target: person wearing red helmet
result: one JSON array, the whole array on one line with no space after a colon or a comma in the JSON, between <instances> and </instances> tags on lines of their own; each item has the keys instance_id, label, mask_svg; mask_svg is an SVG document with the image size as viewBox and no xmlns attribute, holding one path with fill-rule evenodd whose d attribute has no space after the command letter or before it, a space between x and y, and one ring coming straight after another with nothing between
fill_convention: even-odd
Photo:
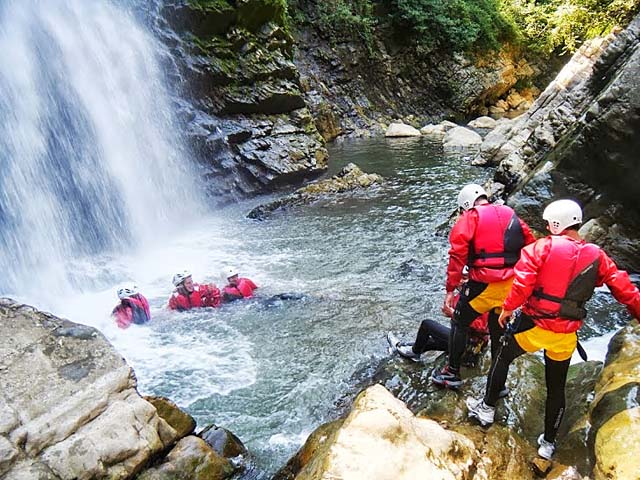
<instances>
[{"instance_id":1,"label":"person wearing red helmet","mask_svg":"<svg viewBox=\"0 0 640 480\"><path fill-rule=\"evenodd\" d=\"M250 279L243 277L239 277L239 273L237 269L230 266L228 266L223 269L222 274L223 279L228 283L223 289L222 294L224 302L229 302L240 299L247 298L252 298L254 290L258 288L256 284Z\"/></svg>"},{"instance_id":2,"label":"person wearing red helmet","mask_svg":"<svg viewBox=\"0 0 640 480\"><path fill-rule=\"evenodd\" d=\"M118 288L117 293L120 303L113 309L112 314L118 327L122 329L126 329L132 324L143 324L148 322L151 318L149 306L147 299L139 293L136 285L132 284L128 284Z\"/></svg>"},{"instance_id":3,"label":"person wearing red helmet","mask_svg":"<svg viewBox=\"0 0 640 480\"><path fill-rule=\"evenodd\" d=\"M565 409L565 387L570 360L577 345L577 332L581 327L586 316L585 304L597 287L606 284L616 300L625 305L633 317L640 318L640 292L631 282L626 272L619 270L611 258L599 246L583 241L577 229L582 222L582 209L573 200L558 200L548 205L542 215L551 234L523 248L520 259L514 268L515 278L511 289L503 304L503 310L498 320L501 325L507 324L509 334L504 336L503 343L488 375L485 397L477 399L468 398L466 403L471 417L486 425L493 423L498 390L505 382L510 364L522 354L544 350L545 372L547 391L544 432L538 438L538 455L548 460L554 455L556 437ZM512 315L519 306L519 311Z\"/></svg>"},{"instance_id":4,"label":"person wearing red helmet","mask_svg":"<svg viewBox=\"0 0 640 480\"><path fill-rule=\"evenodd\" d=\"M453 309L454 291L461 281L464 265L469 267L469 280L464 287L456 304L451 322L451 331L447 364L442 369L435 369L432 375L432 383L455 390L463 384L460 375L461 358L466 346L469 325L478 316L489 312L489 327L492 359L494 358L502 331L497 322L499 310L513 280L513 267L518 260L521 248L536 241L527 224L520 219L509 206L489 203L487 192L479 184L469 184L462 188L457 199L461 214L451 231L444 309Z\"/></svg>"},{"instance_id":5,"label":"person wearing red helmet","mask_svg":"<svg viewBox=\"0 0 640 480\"><path fill-rule=\"evenodd\" d=\"M200 284L194 283L190 271L185 271L175 274L172 280L175 289L170 298L168 304L168 308L172 310L185 311L193 308L208 307L218 307L221 302L221 296L220 291L215 284Z\"/></svg>"}]
</instances>

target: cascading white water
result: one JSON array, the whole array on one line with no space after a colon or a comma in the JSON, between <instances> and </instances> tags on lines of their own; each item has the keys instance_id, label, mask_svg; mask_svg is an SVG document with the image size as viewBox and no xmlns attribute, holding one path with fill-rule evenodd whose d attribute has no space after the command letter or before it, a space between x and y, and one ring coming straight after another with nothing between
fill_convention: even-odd
<instances>
[{"instance_id":1,"label":"cascading white water","mask_svg":"<svg viewBox=\"0 0 640 480\"><path fill-rule=\"evenodd\" d=\"M92 280L82 274L81 263L92 255L130 253L151 241L158 241L174 228L189 220L189 212L197 212L201 189L194 185L196 176L189 171L189 159L176 134L157 53L160 47L152 36L137 24L130 12L107 1L65 0L9 0L0 7L0 239L0 293L29 299L33 290L44 307L73 288L75 293Z\"/></svg>"}]
</instances>

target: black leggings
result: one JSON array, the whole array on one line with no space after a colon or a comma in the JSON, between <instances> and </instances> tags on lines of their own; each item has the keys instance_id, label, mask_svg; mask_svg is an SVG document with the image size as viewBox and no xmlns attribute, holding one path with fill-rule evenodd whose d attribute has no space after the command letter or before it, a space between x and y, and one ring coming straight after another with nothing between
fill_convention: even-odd
<instances>
[{"instance_id":1,"label":"black leggings","mask_svg":"<svg viewBox=\"0 0 640 480\"><path fill-rule=\"evenodd\" d=\"M470 302L479 295L487 288L487 284L470 280L460 296L458 303L457 303L451 323L452 327L449 343L449 353L448 364L453 370L458 371L460 367L462 359L467 343L469 325L483 312L478 312L471 307ZM491 355L492 361L496 356L497 350L503 330L498 323L499 314L492 310L489 314L488 322L491 348Z\"/></svg>"},{"instance_id":2,"label":"black leggings","mask_svg":"<svg viewBox=\"0 0 640 480\"><path fill-rule=\"evenodd\" d=\"M545 376L547 395L545 406L545 429L544 436L546 440L551 442L555 441L558 430L565 411L565 388L570 359L562 361L555 361L545 355ZM487 405L495 406L498 399L498 395L504 386L507 376L509 367L514 360L526 352L519 346L513 335L508 335L505 342L500 344L497 355L492 362L487 381L487 388L484 401Z\"/></svg>"},{"instance_id":3,"label":"black leggings","mask_svg":"<svg viewBox=\"0 0 640 480\"><path fill-rule=\"evenodd\" d=\"M425 352L434 350L439 351L448 351L450 329L447 327L431 320L423 320L420 325L413 347L413 352L417 354L421 354Z\"/></svg>"}]
</instances>

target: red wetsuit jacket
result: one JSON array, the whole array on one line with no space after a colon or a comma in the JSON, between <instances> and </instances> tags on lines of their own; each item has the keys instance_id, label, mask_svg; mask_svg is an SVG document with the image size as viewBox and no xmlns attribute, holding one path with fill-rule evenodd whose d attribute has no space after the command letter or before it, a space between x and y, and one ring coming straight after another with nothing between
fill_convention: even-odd
<instances>
[{"instance_id":1,"label":"red wetsuit jacket","mask_svg":"<svg viewBox=\"0 0 640 480\"><path fill-rule=\"evenodd\" d=\"M117 326L122 329L128 328L132 323L137 324L143 324L149 321L151 317L148 301L142 294L137 294L121 300L121 303L119 304L113 309L112 314L116 321Z\"/></svg>"},{"instance_id":2,"label":"red wetsuit jacket","mask_svg":"<svg viewBox=\"0 0 640 480\"><path fill-rule=\"evenodd\" d=\"M544 237L521 250L521 257L514 269L515 278L510 292L504 302L503 309L514 310L521 306L524 313L532 317L535 324L541 328L559 333L569 333L577 331L582 325L585 313L583 304L592 294L595 287L606 284L616 300L626 306L633 317L640 318L640 292L630 281L627 272L620 270L605 252L595 245L563 235Z\"/></svg>"},{"instance_id":3,"label":"red wetsuit jacket","mask_svg":"<svg viewBox=\"0 0 640 480\"><path fill-rule=\"evenodd\" d=\"M169 300L168 309L183 311L193 308L206 307L218 307L221 302L220 290L213 284L194 284L194 288L193 292L186 294L179 292L176 288Z\"/></svg>"},{"instance_id":4,"label":"red wetsuit jacket","mask_svg":"<svg viewBox=\"0 0 640 480\"><path fill-rule=\"evenodd\" d=\"M513 276L513 266L517 259L517 251L523 246L533 243L535 239L526 223L521 220L510 207L505 205L483 204L463 212L450 233L450 240L449 261L447 270L446 291L451 293L462 280L462 271L465 264L470 267L469 279L483 283L491 283L506 280Z\"/></svg>"},{"instance_id":5,"label":"red wetsuit jacket","mask_svg":"<svg viewBox=\"0 0 640 480\"><path fill-rule=\"evenodd\" d=\"M251 298L253 295L253 291L258 288L256 284L251 280L247 278L239 278L236 285L228 284L223 290L223 297L225 301L232 301L237 299L246 298Z\"/></svg>"}]
</instances>

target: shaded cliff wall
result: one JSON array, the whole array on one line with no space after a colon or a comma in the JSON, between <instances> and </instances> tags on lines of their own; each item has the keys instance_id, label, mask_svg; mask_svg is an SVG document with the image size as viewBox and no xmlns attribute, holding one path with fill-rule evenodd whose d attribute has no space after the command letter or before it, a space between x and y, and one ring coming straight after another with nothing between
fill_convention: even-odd
<instances>
[{"instance_id":1,"label":"shaded cliff wall","mask_svg":"<svg viewBox=\"0 0 640 480\"><path fill-rule=\"evenodd\" d=\"M584 205L586 223L583 233L606 249L622 267L632 271L640 271L640 214L635 200L640 192L637 152L640 147L640 138L637 134L640 123L640 91L638 87L640 70L640 15L625 30L584 46L574 56L571 61L540 96L529 111L496 135L502 135L502 142L494 142L491 149L483 147L484 161L499 162L494 181L510 196L510 200L537 228L542 228L541 211L553 198L571 196Z\"/></svg>"},{"instance_id":2,"label":"shaded cliff wall","mask_svg":"<svg viewBox=\"0 0 640 480\"><path fill-rule=\"evenodd\" d=\"M212 186L212 193L222 197L245 195L270 190L317 175L326 169L327 154L302 94L298 70L292 61L294 44L285 26L286 20L284 2L279 0L168 0L163 4L159 29L164 40L170 47L181 76L177 81L183 87L180 112L192 145L203 166L203 174Z\"/></svg>"}]
</instances>

